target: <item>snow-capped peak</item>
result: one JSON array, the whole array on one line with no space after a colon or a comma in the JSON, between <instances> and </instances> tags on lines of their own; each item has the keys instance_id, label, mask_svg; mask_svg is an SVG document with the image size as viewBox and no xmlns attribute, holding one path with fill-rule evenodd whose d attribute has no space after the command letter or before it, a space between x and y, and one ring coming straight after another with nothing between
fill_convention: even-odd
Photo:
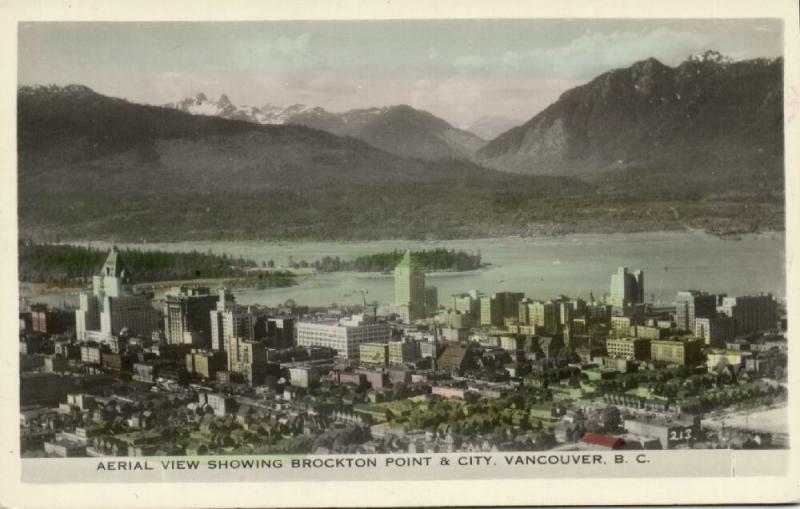
<instances>
[{"instance_id":1,"label":"snow-capped peak","mask_svg":"<svg viewBox=\"0 0 800 509\"><path fill-rule=\"evenodd\" d=\"M235 105L226 94L222 93L216 101L210 100L205 93L201 92L192 97L173 103L165 104L164 106L180 110L192 114L217 116L225 118L248 121L260 124L285 124L291 122L292 117L299 115L307 115L311 114L322 115L327 113L323 108L299 104L294 104L287 107L271 103L267 103L260 107L244 105Z\"/></svg>"}]
</instances>

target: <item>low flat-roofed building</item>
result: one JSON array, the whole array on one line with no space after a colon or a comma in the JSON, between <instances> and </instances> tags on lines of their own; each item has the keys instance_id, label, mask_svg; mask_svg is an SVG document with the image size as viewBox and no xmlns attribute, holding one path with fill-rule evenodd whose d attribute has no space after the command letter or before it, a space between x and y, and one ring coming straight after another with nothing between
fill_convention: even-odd
<instances>
[{"instance_id":1,"label":"low flat-roofed building","mask_svg":"<svg viewBox=\"0 0 800 509\"><path fill-rule=\"evenodd\" d=\"M612 330L617 334L622 335L626 335L630 334L630 330L632 325L633 325L631 317L625 316L612 316L610 321Z\"/></svg>"},{"instance_id":2,"label":"low flat-roofed building","mask_svg":"<svg viewBox=\"0 0 800 509\"><path fill-rule=\"evenodd\" d=\"M227 366L227 359L226 352L222 351L194 350L186 354L186 368L187 372L196 374L205 379L214 379L219 371L225 370Z\"/></svg>"},{"instance_id":3,"label":"low flat-roofed building","mask_svg":"<svg viewBox=\"0 0 800 509\"><path fill-rule=\"evenodd\" d=\"M464 399L464 396L468 389L456 387L435 385L431 387L431 394L440 396L445 398L452 399Z\"/></svg>"},{"instance_id":4,"label":"low flat-roofed building","mask_svg":"<svg viewBox=\"0 0 800 509\"><path fill-rule=\"evenodd\" d=\"M745 359L752 357L752 353L747 351L720 349L709 349L705 351L706 357L706 364L710 370L715 370L724 367L730 366L733 368L737 368L745 363Z\"/></svg>"},{"instance_id":5,"label":"low flat-roofed building","mask_svg":"<svg viewBox=\"0 0 800 509\"><path fill-rule=\"evenodd\" d=\"M69 457L81 457L86 456L86 445L66 440L57 440L44 442L44 451L46 455L53 457L60 457L64 458Z\"/></svg>"},{"instance_id":6,"label":"low flat-roofed building","mask_svg":"<svg viewBox=\"0 0 800 509\"><path fill-rule=\"evenodd\" d=\"M101 349L99 346L87 345L83 345L80 347L81 355L81 362L88 364L95 364L99 365L101 362Z\"/></svg>"},{"instance_id":7,"label":"low flat-roofed building","mask_svg":"<svg viewBox=\"0 0 800 509\"><path fill-rule=\"evenodd\" d=\"M671 338L673 339L651 340L651 361L662 361L671 364L675 364L689 366L695 365L702 361L702 340L691 338Z\"/></svg>"},{"instance_id":8,"label":"low flat-roofed building","mask_svg":"<svg viewBox=\"0 0 800 509\"><path fill-rule=\"evenodd\" d=\"M200 404L207 404L213 411L215 416L224 417L235 411L236 405L235 399L229 396L222 394L201 392L198 396Z\"/></svg>"},{"instance_id":9,"label":"low flat-roofed building","mask_svg":"<svg viewBox=\"0 0 800 509\"><path fill-rule=\"evenodd\" d=\"M379 322L362 315L357 315L348 319L332 320L317 322L298 322L297 327L297 345L302 346L319 346L333 348L337 353L337 357L347 359L358 360L360 352L359 348L362 343L387 343L391 338L391 326L387 323Z\"/></svg>"},{"instance_id":10,"label":"low flat-roofed building","mask_svg":"<svg viewBox=\"0 0 800 509\"><path fill-rule=\"evenodd\" d=\"M362 343L359 347L359 363L364 366L375 367L382 367L387 365L389 357L388 344L386 343Z\"/></svg>"},{"instance_id":11,"label":"low flat-roofed building","mask_svg":"<svg viewBox=\"0 0 800 509\"><path fill-rule=\"evenodd\" d=\"M689 446L700 437L701 425L700 417L688 416L682 418L676 417L668 418L641 418L627 419L623 420L623 426L627 432L640 436L657 438L664 449L673 449L682 446Z\"/></svg>"},{"instance_id":12,"label":"low flat-roofed building","mask_svg":"<svg viewBox=\"0 0 800 509\"><path fill-rule=\"evenodd\" d=\"M388 343L388 358L387 360L389 365L400 365L417 360L419 358L418 345L417 341L409 339L401 341L393 341Z\"/></svg>"},{"instance_id":13,"label":"low flat-roofed building","mask_svg":"<svg viewBox=\"0 0 800 509\"><path fill-rule=\"evenodd\" d=\"M57 354L45 356L44 361L44 371L49 372L63 372L67 371L68 365L68 359L64 356Z\"/></svg>"},{"instance_id":14,"label":"low flat-roofed building","mask_svg":"<svg viewBox=\"0 0 800 509\"><path fill-rule=\"evenodd\" d=\"M720 316L712 318L696 318L695 321L694 333L696 337L703 339L705 345L710 346L721 346L735 339L735 320L727 316Z\"/></svg>"},{"instance_id":15,"label":"low flat-roofed building","mask_svg":"<svg viewBox=\"0 0 800 509\"><path fill-rule=\"evenodd\" d=\"M309 366L307 367L294 367L289 369L289 382L292 386L304 388L307 388L315 386L320 382L320 373L316 368Z\"/></svg>"},{"instance_id":16,"label":"low flat-roofed building","mask_svg":"<svg viewBox=\"0 0 800 509\"><path fill-rule=\"evenodd\" d=\"M606 340L606 349L608 357L616 357L633 360L649 360L651 355L651 345L650 340L646 339L625 337L626 338L610 338Z\"/></svg>"},{"instance_id":17,"label":"low flat-roofed building","mask_svg":"<svg viewBox=\"0 0 800 509\"><path fill-rule=\"evenodd\" d=\"M652 326L635 325L631 327L633 333L635 337L645 339L660 339L665 336L667 331L658 327Z\"/></svg>"},{"instance_id":18,"label":"low flat-roofed building","mask_svg":"<svg viewBox=\"0 0 800 509\"><path fill-rule=\"evenodd\" d=\"M366 382L374 389L380 389L386 386L388 381L386 373L382 371L377 371L362 369L357 369L355 373L364 375Z\"/></svg>"},{"instance_id":19,"label":"low flat-roofed building","mask_svg":"<svg viewBox=\"0 0 800 509\"><path fill-rule=\"evenodd\" d=\"M625 445L625 441L621 438L613 436L597 434L597 433L588 432L583 435L580 441L585 445L587 450L615 450L624 449Z\"/></svg>"},{"instance_id":20,"label":"low flat-roofed building","mask_svg":"<svg viewBox=\"0 0 800 509\"><path fill-rule=\"evenodd\" d=\"M334 379L337 383L359 386L359 387L367 385L367 379L365 374L361 373L357 373L345 371L335 371L333 375Z\"/></svg>"},{"instance_id":21,"label":"low flat-roofed building","mask_svg":"<svg viewBox=\"0 0 800 509\"><path fill-rule=\"evenodd\" d=\"M54 405L65 400L67 392L70 386L70 378L53 373L25 372L20 374L20 405L27 405L39 404L44 405Z\"/></svg>"}]
</instances>

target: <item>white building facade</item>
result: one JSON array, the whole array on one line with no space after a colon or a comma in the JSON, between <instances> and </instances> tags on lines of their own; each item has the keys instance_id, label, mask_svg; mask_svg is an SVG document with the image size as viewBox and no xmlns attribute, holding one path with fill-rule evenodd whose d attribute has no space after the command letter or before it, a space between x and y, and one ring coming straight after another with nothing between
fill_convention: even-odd
<instances>
[{"instance_id":1,"label":"white building facade","mask_svg":"<svg viewBox=\"0 0 800 509\"><path fill-rule=\"evenodd\" d=\"M391 337L391 329L390 324L368 320L362 315L356 315L349 319L342 319L338 321L310 322L298 322L297 327L297 346L312 346L332 348L337 351L337 357L352 360L359 360L359 348L362 343L387 343Z\"/></svg>"}]
</instances>

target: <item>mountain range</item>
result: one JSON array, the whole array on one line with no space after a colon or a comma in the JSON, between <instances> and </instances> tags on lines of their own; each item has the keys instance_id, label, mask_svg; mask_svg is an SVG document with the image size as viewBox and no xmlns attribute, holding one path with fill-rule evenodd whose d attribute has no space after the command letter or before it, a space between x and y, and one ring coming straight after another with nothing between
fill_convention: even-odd
<instances>
[{"instance_id":1,"label":"mountain range","mask_svg":"<svg viewBox=\"0 0 800 509\"><path fill-rule=\"evenodd\" d=\"M707 173L706 177L727 187L732 179L768 175L775 187L782 188L783 112L782 58L732 62L712 51L701 56L692 58L675 67L669 67L652 58L623 69L609 71L581 86L568 90L554 103L525 123L496 137L477 152L476 161L488 167L526 174L577 175L593 178L609 172L631 174L630 170L656 168L662 173Z\"/></svg>"},{"instance_id":2,"label":"mountain range","mask_svg":"<svg viewBox=\"0 0 800 509\"><path fill-rule=\"evenodd\" d=\"M557 101L525 123L504 132L479 149L480 139L426 112L402 105L332 114L318 107L258 108L259 122L253 110L234 106L224 96L215 102L200 96L170 107L149 106L104 96L84 86L28 86L18 88L18 171L20 232L48 238L206 239L213 238L336 238L461 237L561 231L620 231L691 227L724 232L783 228L782 60L732 62L708 54L671 68L651 59L611 71L563 94Z\"/></svg>"},{"instance_id":3,"label":"mountain range","mask_svg":"<svg viewBox=\"0 0 800 509\"><path fill-rule=\"evenodd\" d=\"M239 120L268 125L300 125L329 132L339 136L349 136L365 141L373 146L397 155L430 160L443 159L470 159L486 141L471 132L456 128L431 113L404 105L351 110L340 113L330 112L320 107L312 107L300 104L283 107L268 103L262 107L244 106L234 106L225 93L216 100L210 100L203 92L192 98L188 98L175 103L169 103L163 106L194 114L218 116L226 119Z\"/></svg>"},{"instance_id":4,"label":"mountain range","mask_svg":"<svg viewBox=\"0 0 800 509\"><path fill-rule=\"evenodd\" d=\"M395 155L351 137L342 137L300 125L264 125L138 104L99 94L83 85L21 87L18 91L18 171L20 232L37 237L166 239L234 237L365 237L408 236L433 231L440 235L465 236L489 207L505 203L505 196L533 200L591 188L588 184L570 179L520 176L488 169L459 158L433 161ZM458 209L458 217L448 216Z\"/></svg>"}]
</instances>

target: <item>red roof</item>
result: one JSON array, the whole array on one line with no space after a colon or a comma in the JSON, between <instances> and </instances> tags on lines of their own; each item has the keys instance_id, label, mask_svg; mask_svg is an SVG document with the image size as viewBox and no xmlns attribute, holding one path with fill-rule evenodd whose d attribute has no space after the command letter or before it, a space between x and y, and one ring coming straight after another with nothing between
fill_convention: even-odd
<instances>
[{"instance_id":1,"label":"red roof","mask_svg":"<svg viewBox=\"0 0 800 509\"><path fill-rule=\"evenodd\" d=\"M581 439L582 442L593 445L596 445L613 449L620 449L625 446L625 442L622 438L597 434L596 433L586 432Z\"/></svg>"}]
</instances>

